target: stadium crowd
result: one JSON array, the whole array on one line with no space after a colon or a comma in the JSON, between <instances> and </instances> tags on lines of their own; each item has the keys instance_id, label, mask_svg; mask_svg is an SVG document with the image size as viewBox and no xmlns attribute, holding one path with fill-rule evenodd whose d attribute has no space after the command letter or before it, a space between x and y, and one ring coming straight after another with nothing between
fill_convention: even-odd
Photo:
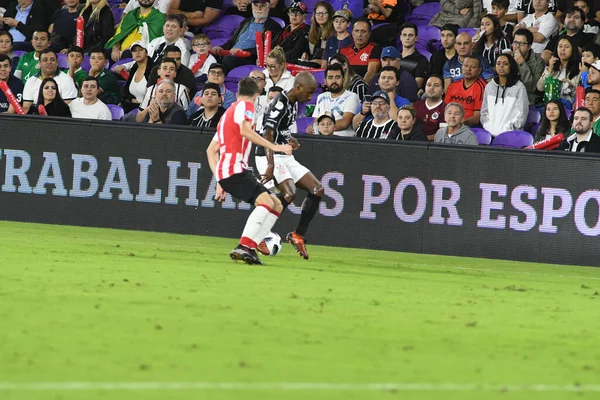
<instances>
[{"instance_id":1,"label":"stadium crowd","mask_svg":"<svg viewBox=\"0 0 600 400\"><path fill-rule=\"evenodd\" d=\"M299 105L295 132L318 135L463 144L488 144L504 133L527 132L532 143L563 135L558 148L573 151L600 152L600 1L590 0L446 0L431 3L414 0L317 1L251 0L133 0L125 3L99 0L0 0L0 88L9 88L15 97L11 103L4 89L0 92L0 112L94 119L116 119L138 123L216 127L221 115L236 99L237 80L249 75L263 92L255 104L256 130L260 132L266 106L275 95L293 88L297 71L312 70L320 86L311 101ZM272 50L263 58L257 51L256 37L258 33L272 33ZM84 42L78 47L78 23Z\"/></svg>"}]
</instances>

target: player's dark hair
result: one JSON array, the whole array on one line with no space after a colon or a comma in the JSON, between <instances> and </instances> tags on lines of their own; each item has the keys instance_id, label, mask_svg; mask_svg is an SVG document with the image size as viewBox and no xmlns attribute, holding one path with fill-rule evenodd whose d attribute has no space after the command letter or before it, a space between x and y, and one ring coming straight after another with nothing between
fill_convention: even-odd
<instances>
[{"instance_id":1,"label":"player's dark hair","mask_svg":"<svg viewBox=\"0 0 600 400\"><path fill-rule=\"evenodd\" d=\"M12 66L12 63L11 58L4 54L0 54L0 62L4 62L7 61L9 62L9 66Z\"/></svg>"},{"instance_id":2,"label":"player's dark hair","mask_svg":"<svg viewBox=\"0 0 600 400\"><path fill-rule=\"evenodd\" d=\"M570 14L579 13L582 21L585 21L586 17L585 13L581 8L574 6L575 7L571 7L567 8L562 16L562 22L564 23L566 17Z\"/></svg>"},{"instance_id":3,"label":"player's dark hair","mask_svg":"<svg viewBox=\"0 0 600 400\"><path fill-rule=\"evenodd\" d=\"M39 89L37 101L36 105L43 105L45 104L43 91L45 85L49 82L53 82L56 89L56 96L54 100L52 101L55 103L59 103L63 102L59 91L57 82L52 78L46 78L44 79L43 79Z\"/></svg>"},{"instance_id":4,"label":"player's dark hair","mask_svg":"<svg viewBox=\"0 0 600 400\"><path fill-rule=\"evenodd\" d=\"M413 29L415 33L416 36L418 36L418 29L417 25L411 22L405 22L400 28L399 33L400 31L400 35L404 29Z\"/></svg>"},{"instance_id":5,"label":"player's dark hair","mask_svg":"<svg viewBox=\"0 0 600 400\"><path fill-rule=\"evenodd\" d=\"M436 78L440 80L441 82L442 88L445 89L445 83L444 79L441 75L437 74L431 74L427 80L431 79L432 78Z\"/></svg>"},{"instance_id":6,"label":"player's dark hair","mask_svg":"<svg viewBox=\"0 0 600 400\"><path fill-rule=\"evenodd\" d=\"M575 111L574 111L573 115L578 112L587 112L589 114L591 122L592 120L593 122L593 116L592 111L585 107L580 107Z\"/></svg>"},{"instance_id":7,"label":"player's dark hair","mask_svg":"<svg viewBox=\"0 0 600 400\"><path fill-rule=\"evenodd\" d=\"M181 55L181 49L177 46L173 44L174 45L169 45L165 47L163 54L166 54L170 52L180 53Z\"/></svg>"},{"instance_id":8,"label":"player's dark hair","mask_svg":"<svg viewBox=\"0 0 600 400\"><path fill-rule=\"evenodd\" d=\"M464 61L465 61L468 59L476 60L478 63L480 69L483 69L483 63L481 58L477 56L473 55L472 55L465 56L463 63L464 65Z\"/></svg>"},{"instance_id":9,"label":"player's dark hair","mask_svg":"<svg viewBox=\"0 0 600 400\"><path fill-rule=\"evenodd\" d=\"M166 57L162 59L159 65L159 69L164 63L171 63L175 65L175 68L177 68L177 64L175 60L172 58Z\"/></svg>"},{"instance_id":10,"label":"player's dark hair","mask_svg":"<svg viewBox=\"0 0 600 400\"><path fill-rule=\"evenodd\" d=\"M14 39L11 33L7 31L0 31L0 36L7 36L9 39L11 43L11 46L14 42Z\"/></svg>"},{"instance_id":11,"label":"player's dark hair","mask_svg":"<svg viewBox=\"0 0 600 400\"><path fill-rule=\"evenodd\" d=\"M71 53L78 53L82 55L83 58L84 54L84 50L81 47L77 46L70 46L67 52L67 55Z\"/></svg>"},{"instance_id":12,"label":"player's dark hair","mask_svg":"<svg viewBox=\"0 0 600 400\"><path fill-rule=\"evenodd\" d=\"M216 83L206 82L203 89L203 93L208 89L212 89L216 91L219 96L221 96L221 91L219 85L215 84Z\"/></svg>"},{"instance_id":13,"label":"player's dark hair","mask_svg":"<svg viewBox=\"0 0 600 400\"><path fill-rule=\"evenodd\" d=\"M585 93L586 95L591 93L598 94L600 97L600 90L591 88L590 86L588 89L586 89Z\"/></svg>"},{"instance_id":14,"label":"player's dark hair","mask_svg":"<svg viewBox=\"0 0 600 400\"><path fill-rule=\"evenodd\" d=\"M510 3L510 1L508 0L492 0L492 1L491 5L501 9L508 10Z\"/></svg>"},{"instance_id":15,"label":"player's dark hair","mask_svg":"<svg viewBox=\"0 0 600 400\"><path fill-rule=\"evenodd\" d=\"M46 34L48 38L49 41L51 36L50 33L46 30L36 30L35 29L34 34L37 32L38 33L46 33Z\"/></svg>"},{"instance_id":16,"label":"player's dark hair","mask_svg":"<svg viewBox=\"0 0 600 400\"><path fill-rule=\"evenodd\" d=\"M98 78L93 76L89 76L89 75L82 80L82 84L87 81L93 81L97 83L98 88L100 88Z\"/></svg>"},{"instance_id":17,"label":"player's dark hair","mask_svg":"<svg viewBox=\"0 0 600 400\"><path fill-rule=\"evenodd\" d=\"M241 96L251 97L260 92L256 81L249 77L245 77L240 80L238 84L238 94Z\"/></svg>"},{"instance_id":18,"label":"player's dark hair","mask_svg":"<svg viewBox=\"0 0 600 400\"><path fill-rule=\"evenodd\" d=\"M103 48L98 46L93 48L89 51L90 57L92 54L96 54L101 53L102 55L105 59L107 58Z\"/></svg>"},{"instance_id":19,"label":"player's dark hair","mask_svg":"<svg viewBox=\"0 0 600 400\"><path fill-rule=\"evenodd\" d=\"M590 52L594 55L592 56L597 59L600 58L600 47L598 44L594 43L589 43L585 45L584 45L582 49L582 52Z\"/></svg>"},{"instance_id":20,"label":"player's dark hair","mask_svg":"<svg viewBox=\"0 0 600 400\"><path fill-rule=\"evenodd\" d=\"M394 72L395 76L397 81L400 81L400 73L398 69L396 67L392 66L385 66L387 67L383 67L380 72L381 73L385 71L390 71Z\"/></svg>"},{"instance_id":21,"label":"player's dark hair","mask_svg":"<svg viewBox=\"0 0 600 400\"><path fill-rule=\"evenodd\" d=\"M42 55L46 54L51 53L55 55L56 58L57 56L57 55L55 51L50 48L46 48L40 52L40 60L42 56Z\"/></svg>"},{"instance_id":22,"label":"player's dark hair","mask_svg":"<svg viewBox=\"0 0 600 400\"><path fill-rule=\"evenodd\" d=\"M514 37L518 36L516 35L521 35L525 37L527 41L528 45L530 45L531 46L533 42L533 33L527 29L521 28L523 29L519 29L514 33Z\"/></svg>"},{"instance_id":23,"label":"player's dark hair","mask_svg":"<svg viewBox=\"0 0 600 400\"><path fill-rule=\"evenodd\" d=\"M177 23L181 29L182 28L183 28L185 24L185 20L186 18L184 15L180 14L167 14L165 18L165 23L168 21L172 21Z\"/></svg>"},{"instance_id":24,"label":"player's dark hair","mask_svg":"<svg viewBox=\"0 0 600 400\"><path fill-rule=\"evenodd\" d=\"M269 89L268 93L275 92L283 92L283 88L278 86L273 86Z\"/></svg>"},{"instance_id":25,"label":"player's dark hair","mask_svg":"<svg viewBox=\"0 0 600 400\"><path fill-rule=\"evenodd\" d=\"M342 75L343 77L344 73L343 68L341 64L331 64L327 66L325 72L325 76L327 76L328 72L333 71L340 72Z\"/></svg>"},{"instance_id":26,"label":"player's dark hair","mask_svg":"<svg viewBox=\"0 0 600 400\"><path fill-rule=\"evenodd\" d=\"M371 21L367 18L364 16L358 18L354 21L353 26L354 26L358 23L366 23L368 27L368 31L370 32L371 30Z\"/></svg>"}]
</instances>

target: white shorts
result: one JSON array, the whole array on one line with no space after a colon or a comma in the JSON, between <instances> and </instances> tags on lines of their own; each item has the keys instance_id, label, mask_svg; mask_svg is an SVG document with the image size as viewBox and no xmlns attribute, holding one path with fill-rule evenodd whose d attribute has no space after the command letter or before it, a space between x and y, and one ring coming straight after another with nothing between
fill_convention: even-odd
<instances>
[{"instance_id":1,"label":"white shorts","mask_svg":"<svg viewBox=\"0 0 600 400\"><path fill-rule=\"evenodd\" d=\"M287 179L292 179L295 184L305 175L311 171L295 160L294 156L282 155L274 154L274 169L273 178L279 183ZM267 168L268 164L266 156L256 156L255 161L256 167L260 175L264 174ZM276 184L271 180L265 184L265 188L272 189Z\"/></svg>"}]
</instances>

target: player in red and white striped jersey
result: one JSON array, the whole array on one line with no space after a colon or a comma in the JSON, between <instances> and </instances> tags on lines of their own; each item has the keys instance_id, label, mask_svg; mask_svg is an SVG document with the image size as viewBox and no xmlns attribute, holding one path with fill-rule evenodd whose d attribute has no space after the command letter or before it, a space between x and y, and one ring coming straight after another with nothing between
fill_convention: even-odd
<instances>
[{"instance_id":1,"label":"player in red and white striped jersey","mask_svg":"<svg viewBox=\"0 0 600 400\"><path fill-rule=\"evenodd\" d=\"M223 201L227 193L256 206L247 221L238 246L229 255L234 260L240 260L250 264L262 264L255 251L257 246L271 229L277 220L283 208L279 199L268 191L254 176L248 169L248 160L251 150L251 143L262 146L276 152L282 152L288 155L292 154L292 145L277 145L263 138L252 129L252 124L254 113L254 103L259 93L258 85L252 78L243 78L238 85L238 101L231 105L223 115L217 127L217 133L206 151L210 167L218 182L215 198L219 201Z\"/></svg>"}]
</instances>

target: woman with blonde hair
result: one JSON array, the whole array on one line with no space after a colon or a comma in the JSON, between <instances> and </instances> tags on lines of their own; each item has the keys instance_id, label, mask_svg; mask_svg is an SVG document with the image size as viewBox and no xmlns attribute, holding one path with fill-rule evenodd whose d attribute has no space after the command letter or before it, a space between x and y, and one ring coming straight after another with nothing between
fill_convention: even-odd
<instances>
[{"instance_id":1,"label":"woman with blonde hair","mask_svg":"<svg viewBox=\"0 0 600 400\"><path fill-rule=\"evenodd\" d=\"M334 10L330 3L325 1L319 1L315 6L314 12L311 21L311 26L308 39L309 43L308 51L302 55L302 60L307 61L314 64L313 67L325 67L326 63L322 58L325 48L327 39L335 33L333 25L333 20Z\"/></svg>"},{"instance_id":2,"label":"woman with blonde hair","mask_svg":"<svg viewBox=\"0 0 600 400\"><path fill-rule=\"evenodd\" d=\"M286 59L284 50L279 46L277 46L269 52L266 59L264 72L266 80L265 91L268 92L271 87L276 86L280 87L285 91L292 89L294 82L294 78L290 72L286 70Z\"/></svg>"},{"instance_id":3,"label":"woman with blonde hair","mask_svg":"<svg viewBox=\"0 0 600 400\"><path fill-rule=\"evenodd\" d=\"M105 44L114 34L115 30L114 25L115 25L114 16L108 4L107 0L87 0L86 4L79 15L84 18L85 23L84 28L84 50L87 54L92 49L96 47L104 48Z\"/></svg>"}]
</instances>

